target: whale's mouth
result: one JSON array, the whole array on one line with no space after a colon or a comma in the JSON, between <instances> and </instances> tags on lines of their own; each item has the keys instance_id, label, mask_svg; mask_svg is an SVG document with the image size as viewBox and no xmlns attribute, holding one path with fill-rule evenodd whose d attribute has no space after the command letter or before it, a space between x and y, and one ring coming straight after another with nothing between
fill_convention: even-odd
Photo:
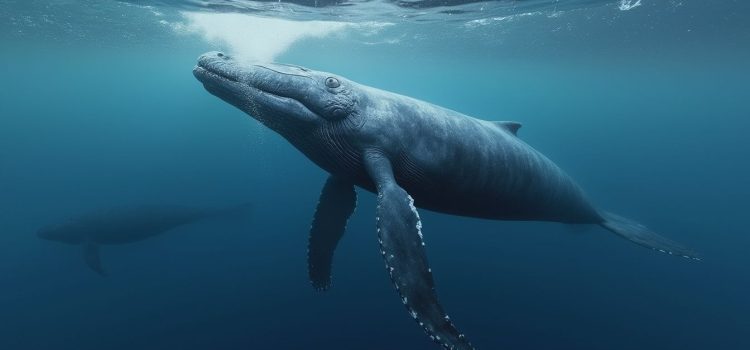
<instances>
[{"instance_id":1,"label":"whale's mouth","mask_svg":"<svg viewBox=\"0 0 750 350\"><path fill-rule=\"evenodd\" d=\"M196 72L199 74L206 75L214 79L219 80L223 80L236 83L241 83L237 79L232 77L228 75L223 74L219 71L212 70L204 66L198 65L194 68L194 72Z\"/></svg>"},{"instance_id":2,"label":"whale's mouth","mask_svg":"<svg viewBox=\"0 0 750 350\"><path fill-rule=\"evenodd\" d=\"M216 67L209 62L203 61L205 60L200 60L193 70L194 75L203 83L219 81L236 83L241 84L238 77L237 77L225 70L220 69Z\"/></svg>"},{"instance_id":3,"label":"whale's mouth","mask_svg":"<svg viewBox=\"0 0 750 350\"><path fill-rule=\"evenodd\" d=\"M212 61L208 61L200 60L193 70L194 74L199 80L205 84L217 85L226 84L233 85L237 84L247 89L249 88L252 92L259 93L271 98L274 98L286 103L295 102L301 104L296 98L274 91L262 88L259 84L255 84L251 81L246 81L238 76L234 69L224 69L227 65L212 64ZM261 65L253 65L253 67L271 70L268 67Z\"/></svg>"},{"instance_id":4,"label":"whale's mouth","mask_svg":"<svg viewBox=\"0 0 750 350\"><path fill-rule=\"evenodd\" d=\"M245 111L249 114L265 122L271 122L267 117L281 113L292 113L296 115L306 115L305 119L316 119L317 115L301 101L294 97L294 89L278 88L295 83L291 81L281 83L291 76L271 69L263 65L254 64L243 66L224 56L216 54L207 54L200 57L193 71L194 76L200 81L209 92Z\"/></svg>"},{"instance_id":5,"label":"whale's mouth","mask_svg":"<svg viewBox=\"0 0 750 350\"><path fill-rule=\"evenodd\" d=\"M291 97L282 95L265 90L251 83L241 81L240 78L228 71L214 67L210 64L200 61L193 71L195 76L203 83L213 88L226 85L233 86L247 90L248 95L259 94L263 95L268 98L272 98L284 103L290 103L294 102L299 103L297 100Z\"/></svg>"}]
</instances>

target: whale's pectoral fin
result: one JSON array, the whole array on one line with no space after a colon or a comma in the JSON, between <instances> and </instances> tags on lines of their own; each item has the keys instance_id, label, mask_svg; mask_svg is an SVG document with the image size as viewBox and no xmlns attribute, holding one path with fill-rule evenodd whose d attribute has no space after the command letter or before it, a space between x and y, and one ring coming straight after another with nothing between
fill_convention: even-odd
<instances>
[{"instance_id":1,"label":"whale's pectoral fin","mask_svg":"<svg viewBox=\"0 0 750 350\"><path fill-rule=\"evenodd\" d=\"M381 249L390 277L401 297L404 304L411 315L434 341L448 349L473 349L465 336L458 331L442 308L438 301L431 270L428 263L421 232L421 222L412 198L396 183L389 160L377 153L368 153L364 159L369 174L376 185L378 194L377 215L377 227Z\"/></svg>"},{"instance_id":2,"label":"whale's pectoral fin","mask_svg":"<svg viewBox=\"0 0 750 350\"><path fill-rule=\"evenodd\" d=\"M88 267L100 275L105 276L106 274L101 265L99 250L99 245L93 242L87 241L83 245L84 260Z\"/></svg>"},{"instance_id":3,"label":"whale's pectoral fin","mask_svg":"<svg viewBox=\"0 0 750 350\"><path fill-rule=\"evenodd\" d=\"M308 251L308 267L309 275L312 285L318 290L325 290L329 288L331 283L331 273L334 251L345 230L347 222L356 205L356 194L353 183L336 177L330 176L327 181L322 191L313 220L310 231Z\"/></svg>"},{"instance_id":4,"label":"whale's pectoral fin","mask_svg":"<svg viewBox=\"0 0 750 350\"><path fill-rule=\"evenodd\" d=\"M665 253L695 260L701 260L700 256L689 249L654 232L645 226L633 221L611 213L603 213L602 217L606 220L599 225L614 233L639 245Z\"/></svg>"}]
</instances>

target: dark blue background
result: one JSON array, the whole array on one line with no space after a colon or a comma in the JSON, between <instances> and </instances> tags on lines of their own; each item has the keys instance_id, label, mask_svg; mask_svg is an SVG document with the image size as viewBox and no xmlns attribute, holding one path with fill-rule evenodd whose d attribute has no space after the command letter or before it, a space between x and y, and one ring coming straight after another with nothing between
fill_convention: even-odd
<instances>
[{"instance_id":1,"label":"dark blue background","mask_svg":"<svg viewBox=\"0 0 750 350\"><path fill-rule=\"evenodd\" d=\"M204 90L190 73L198 54L216 48L195 38L170 34L158 26L126 25L103 26L100 38L91 30L88 37L28 31L23 35L4 34L0 56L0 349L437 349L407 315L387 277L376 245L373 196L360 190L358 206L335 257L333 289L326 293L314 292L306 279L307 232L325 174L278 136ZM579 229L556 224L494 222L422 212L427 247L442 301L456 323L479 349L747 349L750 324L747 211L750 198L748 153L748 30L737 18L746 9L729 0L708 11L707 6L661 7L650 2L624 14L597 7L567 15L574 28L552 32L547 17L478 32L468 40L445 41L436 35L395 45L368 45L338 38L312 40L295 46L278 60L338 73L360 82L427 100L484 119L522 121L521 137L567 170L602 208L633 218L703 253L706 261L694 262L658 254L634 245L596 227ZM111 276L103 279L84 267L81 249L36 239L35 230L101 208L131 204L168 202L210 207L252 201L250 216L203 221L144 242L101 249L103 262ZM390 31L422 32L428 29L404 24ZM80 23L97 22L81 14Z\"/></svg>"}]
</instances>

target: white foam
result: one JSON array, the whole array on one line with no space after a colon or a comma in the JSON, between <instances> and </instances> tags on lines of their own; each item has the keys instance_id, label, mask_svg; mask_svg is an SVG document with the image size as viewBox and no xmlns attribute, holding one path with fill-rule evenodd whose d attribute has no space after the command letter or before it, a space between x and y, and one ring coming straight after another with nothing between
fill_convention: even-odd
<instances>
[{"instance_id":1,"label":"white foam","mask_svg":"<svg viewBox=\"0 0 750 350\"><path fill-rule=\"evenodd\" d=\"M347 28L349 24L344 22L324 21L295 21L273 18L266 18L242 14L222 13L190 12L183 12L182 14L187 23L183 26L176 27L176 29L200 34L207 41L218 46L227 45L229 53L239 59L253 61L271 61L287 50L294 43L303 39L324 37Z\"/></svg>"},{"instance_id":2,"label":"white foam","mask_svg":"<svg viewBox=\"0 0 750 350\"><path fill-rule=\"evenodd\" d=\"M543 12L539 11L529 12L515 14L511 15L477 19L468 21L463 25L467 28L474 28L489 25L495 23L506 22L510 22L515 21L524 17L533 16L543 15ZM560 17L563 14L560 12L555 12L547 17Z\"/></svg>"},{"instance_id":3,"label":"white foam","mask_svg":"<svg viewBox=\"0 0 750 350\"><path fill-rule=\"evenodd\" d=\"M627 11L635 8L642 5L640 0L621 0L619 5L619 9L622 11Z\"/></svg>"}]
</instances>

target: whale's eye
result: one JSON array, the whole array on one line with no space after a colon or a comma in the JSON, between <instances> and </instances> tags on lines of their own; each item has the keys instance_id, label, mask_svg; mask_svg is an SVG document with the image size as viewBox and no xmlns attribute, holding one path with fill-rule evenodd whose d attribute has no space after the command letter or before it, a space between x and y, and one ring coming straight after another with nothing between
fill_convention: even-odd
<instances>
[{"instance_id":1,"label":"whale's eye","mask_svg":"<svg viewBox=\"0 0 750 350\"><path fill-rule=\"evenodd\" d=\"M325 85L329 88L336 88L340 86L340 83L338 79L332 77L328 77L325 81Z\"/></svg>"}]
</instances>

